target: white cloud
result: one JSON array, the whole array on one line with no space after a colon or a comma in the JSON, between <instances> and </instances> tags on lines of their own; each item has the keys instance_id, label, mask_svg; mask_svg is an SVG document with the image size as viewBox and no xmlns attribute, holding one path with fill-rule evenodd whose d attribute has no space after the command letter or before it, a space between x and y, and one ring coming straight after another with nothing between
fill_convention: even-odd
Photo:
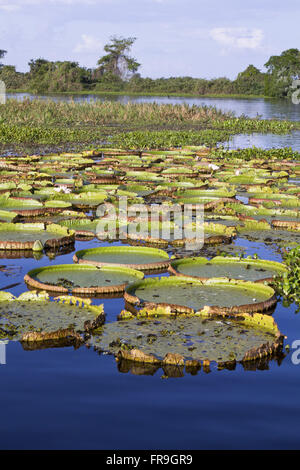
<instances>
[{"instance_id":1,"label":"white cloud","mask_svg":"<svg viewBox=\"0 0 300 470\"><path fill-rule=\"evenodd\" d=\"M99 52L99 51L103 46L102 42L98 39L90 35L84 34L82 34L81 37L82 41L76 45L74 49L73 48L73 52L78 53L87 52L85 53L90 53Z\"/></svg>"},{"instance_id":2,"label":"white cloud","mask_svg":"<svg viewBox=\"0 0 300 470\"><path fill-rule=\"evenodd\" d=\"M241 28L215 28L210 30L210 37L223 46L227 48L252 49L257 49L261 44L264 35L262 29L249 29L239 27Z\"/></svg>"}]
</instances>

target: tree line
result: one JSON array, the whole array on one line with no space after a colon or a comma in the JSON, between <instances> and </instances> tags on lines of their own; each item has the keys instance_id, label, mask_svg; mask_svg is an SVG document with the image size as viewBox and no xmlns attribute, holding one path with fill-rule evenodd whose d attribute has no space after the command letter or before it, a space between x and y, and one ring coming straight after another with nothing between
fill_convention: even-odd
<instances>
[{"instance_id":1,"label":"tree line","mask_svg":"<svg viewBox=\"0 0 300 470\"><path fill-rule=\"evenodd\" d=\"M265 74L251 64L233 80L224 77L211 79L207 79L187 77L175 77L154 79L141 77L138 71L140 64L129 54L136 37L123 38L114 36L104 48L106 54L99 59L95 68L86 68L73 61L51 61L41 58L29 61L29 71L25 73L16 71L16 67L12 65L4 65L0 62L0 79L4 81L8 90L22 90L34 93L76 92L88 91L101 92L109 91L135 93L147 93L209 95L219 94L258 95L280 98L289 97L293 90L293 81L300 78L300 52L297 48L284 51L278 56L271 56L265 65L266 69ZM4 57L7 51L0 49L0 60Z\"/></svg>"}]
</instances>

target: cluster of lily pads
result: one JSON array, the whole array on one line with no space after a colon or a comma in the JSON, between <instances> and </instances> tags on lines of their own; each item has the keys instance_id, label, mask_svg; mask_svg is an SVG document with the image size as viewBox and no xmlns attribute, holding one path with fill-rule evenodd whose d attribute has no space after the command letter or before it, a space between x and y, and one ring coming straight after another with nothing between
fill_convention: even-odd
<instances>
[{"instance_id":1,"label":"cluster of lily pads","mask_svg":"<svg viewBox=\"0 0 300 470\"><path fill-rule=\"evenodd\" d=\"M299 201L300 162L295 159L280 159L270 153L268 160L259 156L248 161L236 154L234 159L224 158L224 152L214 152L204 147L188 146L180 149L136 151L106 148L74 154L65 153L49 155L0 158L0 254L1 258L47 255L52 259L61 254L75 251L76 240L85 241L88 248L74 252L72 264L52 264L30 270L24 279L30 290L17 298L2 291L0 298L0 337L21 341L25 348L88 344L99 351L115 355L121 369L132 363L150 367L150 372L160 367L206 368L214 361L222 368L282 354L283 337L271 315L277 303L276 287L282 279L288 279L290 265L267 260L240 257L234 240L249 240L287 250L299 245L300 234ZM204 208L204 246L191 252L186 245L186 238L176 238L177 220L165 219L166 211L174 204L183 208L187 205L194 214L199 207ZM124 297L125 305L116 322L106 324L103 306L91 305L91 297L105 298L111 296ZM149 208L154 204L159 208L157 221L136 210L140 204ZM127 217L120 213L120 199L127 197ZM119 215L114 233L110 229L115 213ZM91 240L99 245L95 248L88 247ZM217 254L225 250L226 257ZM158 273L163 277L152 277Z\"/></svg>"}]
</instances>

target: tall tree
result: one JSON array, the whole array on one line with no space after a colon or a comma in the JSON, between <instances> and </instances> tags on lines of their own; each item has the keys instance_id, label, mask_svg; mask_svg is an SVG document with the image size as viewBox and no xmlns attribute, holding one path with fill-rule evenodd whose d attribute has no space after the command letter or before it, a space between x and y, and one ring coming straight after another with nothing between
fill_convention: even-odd
<instances>
[{"instance_id":1,"label":"tall tree","mask_svg":"<svg viewBox=\"0 0 300 470\"><path fill-rule=\"evenodd\" d=\"M5 55L7 52L6 50L1 50L0 48L0 59L2 59ZM2 65L4 64L0 63L0 67L4 66Z\"/></svg>"},{"instance_id":2,"label":"tall tree","mask_svg":"<svg viewBox=\"0 0 300 470\"><path fill-rule=\"evenodd\" d=\"M291 93L293 80L300 79L300 51L294 48L284 51L278 56L271 56L265 66L267 68L267 72L265 94L269 96L273 96L282 97L287 96Z\"/></svg>"},{"instance_id":3,"label":"tall tree","mask_svg":"<svg viewBox=\"0 0 300 470\"><path fill-rule=\"evenodd\" d=\"M107 54L102 57L98 60L98 64L102 74L109 74L114 75L118 77L123 80L128 80L138 69L140 65L133 57L130 57L129 53L132 46L136 39L135 37L123 38L114 36L110 38L110 42L104 46L104 50Z\"/></svg>"},{"instance_id":4,"label":"tall tree","mask_svg":"<svg viewBox=\"0 0 300 470\"><path fill-rule=\"evenodd\" d=\"M264 93L264 78L265 74L251 64L243 71L239 73L235 81L235 85L237 93L259 95Z\"/></svg>"}]
</instances>

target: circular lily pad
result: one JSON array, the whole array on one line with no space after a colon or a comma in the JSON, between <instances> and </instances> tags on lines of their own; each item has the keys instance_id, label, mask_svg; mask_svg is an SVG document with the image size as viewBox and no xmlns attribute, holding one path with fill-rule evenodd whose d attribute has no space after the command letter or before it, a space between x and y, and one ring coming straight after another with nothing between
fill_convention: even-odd
<instances>
[{"instance_id":1,"label":"circular lily pad","mask_svg":"<svg viewBox=\"0 0 300 470\"><path fill-rule=\"evenodd\" d=\"M42 251L44 247L49 248L59 248L59 247L74 243L74 231L68 230L67 228L54 224L50 224L46 226L42 223L0 223L0 250L27 250Z\"/></svg>"},{"instance_id":2,"label":"circular lily pad","mask_svg":"<svg viewBox=\"0 0 300 470\"><path fill-rule=\"evenodd\" d=\"M93 221L89 219L84 218L82 219L76 219L74 220L70 219L64 220L59 222L59 225L61 225L70 229L74 230L75 232L76 237L88 238L95 237L97 229L97 226L99 223L98 219Z\"/></svg>"},{"instance_id":3,"label":"circular lily pad","mask_svg":"<svg viewBox=\"0 0 300 470\"><path fill-rule=\"evenodd\" d=\"M277 300L273 289L263 284L258 284L250 282L237 280L229 280L225 278L213 278L203 281L189 277L168 277L170 278L152 279L146 279L128 286L125 291L124 297L127 303L135 307L152 307L156 305L164 306L169 306L172 313L191 313L195 311L209 311L237 313L244 312L260 312L269 310L276 304Z\"/></svg>"},{"instance_id":4,"label":"circular lily pad","mask_svg":"<svg viewBox=\"0 0 300 470\"><path fill-rule=\"evenodd\" d=\"M83 250L76 252L73 258L74 262L78 263L93 264L99 266L124 266L145 271L160 269L167 269L170 263L169 256L165 251L156 248L142 247L114 246L112 247L103 247L85 250Z\"/></svg>"},{"instance_id":5,"label":"circular lily pad","mask_svg":"<svg viewBox=\"0 0 300 470\"><path fill-rule=\"evenodd\" d=\"M103 306L92 306L90 299L84 300L74 297L68 296L62 297L58 297L55 302L51 301L46 293L25 292L16 298L11 294L7 292L0 292L0 334L2 339L8 339L21 340L26 333L26 341L40 341L60 338L89 331L100 326L104 321Z\"/></svg>"},{"instance_id":6,"label":"circular lily pad","mask_svg":"<svg viewBox=\"0 0 300 470\"><path fill-rule=\"evenodd\" d=\"M123 292L128 283L143 279L144 275L142 272L133 269L116 266L105 266L99 267L92 265L71 265L60 265L37 268L28 272L24 279L27 284L31 287L54 292L66 293L71 292L74 294L95 294Z\"/></svg>"},{"instance_id":7,"label":"circular lily pad","mask_svg":"<svg viewBox=\"0 0 300 470\"><path fill-rule=\"evenodd\" d=\"M149 318L124 320L106 324L101 327L101 334L97 333L91 337L91 343L96 349L107 352L119 357L140 362L164 365L170 364L183 365L185 360L217 362L217 363L242 362L259 358L273 353L281 347L283 338L279 331L275 322L271 317L267 317L269 321L264 321L265 315L256 314L250 319L245 317L241 318L200 317L194 316L183 318L178 317L174 318L158 317L154 320Z\"/></svg>"},{"instance_id":8,"label":"circular lily pad","mask_svg":"<svg viewBox=\"0 0 300 470\"><path fill-rule=\"evenodd\" d=\"M20 215L34 216L38 215L42 215L46 210L41 202L37 201L36 199L30 198L14 197L10 197L6 194L0 196L0 210L12 211Z\"/></svg>"},{"instance_id":9,"label":"circular lily pad","mask_svg":"<svg viewBox=\"0 0 300 470\"><path fill-rule=\"evenodd\" d=\"M280 263L271 261L256 259L243 259L218 256L210 260L202 257L188 258L173 261L170 266L169 271L178 276L189 276L204 280L214 277L223 277L231 279L237 279L258 282L271 282L276 274L287 271L286 266Z\"/></svg>"}]
</instances>

